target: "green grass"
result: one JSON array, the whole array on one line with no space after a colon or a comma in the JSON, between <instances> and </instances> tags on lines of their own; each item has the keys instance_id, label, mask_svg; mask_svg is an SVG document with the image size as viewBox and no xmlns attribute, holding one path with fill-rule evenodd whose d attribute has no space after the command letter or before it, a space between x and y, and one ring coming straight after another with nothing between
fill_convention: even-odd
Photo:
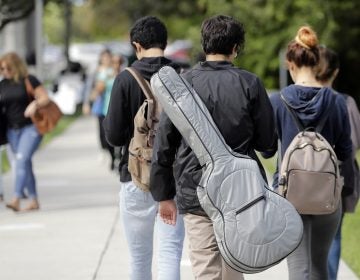
<instances>
[{"instance_id":1,"label":"green grass","mask_svg":"<svg viewBox=\"0 0 360 280\"><path fill-rule=\"evenodd\" d=\"M6 152L5 151L1 151L1 158L0 158L2 165L1 164L2 169L0 173L1 174L3 172L5 172L10 169L9 163L6 156Z\"/></svg>"},{"instance_id":2,"label":"green grass","mask_svg":"<svg viewBox=\"0 0 360 280\"><path fill-rule=\"evenodd\" d=\"M65 115L61 118L59 122L53 131L44 135L40 148L44 146L50 142L53 138L59 135L64 132L69 125L81 115L81 111L79 108L74 115L69 116ZM10 168L10 166L8 160L6 156L6 152L4 151L1 156L2 157L0 160L2 160L2 172L7 172Z\"/></svg>"},{"instance_id":3,"label":"green grass","mask_svg":"<svg viewBox=\"0 0 360 280\"><path fill-rule=\"evenodd\" d=\"M342 229L342 256L345 261L349 266L356 274L356 275L360 277L360 234L360 207L358 203L355 213L351 213L345 214ZM360 162L360 150L357 154L357 161Z\"/></svg>"},{"instance_id":4,"label":"green grass","mask_svg":"<svg viewBox=\"0 0 360 280\"><path fill-rule=\"evenodd\" d=\"M342 257L349 266L354 272L358 276L360 277L360 242L359 244L360 238L360 207L358 206L355 213L351 213L345 214L342 229Z\"/></svg>"},{"instance_id":5,"label":"green grass","mask_svg":"<svg viewBox=\"0 0 360 280\"><path fill-rule=\"evenodd\" d=\"M277 157L276 155L271 158L267 159L263 158L260 153L257 153L258 156L263 166L270 176L272 177L272 176L275 172L277 161Z\"/></svg>"}]
</instances>

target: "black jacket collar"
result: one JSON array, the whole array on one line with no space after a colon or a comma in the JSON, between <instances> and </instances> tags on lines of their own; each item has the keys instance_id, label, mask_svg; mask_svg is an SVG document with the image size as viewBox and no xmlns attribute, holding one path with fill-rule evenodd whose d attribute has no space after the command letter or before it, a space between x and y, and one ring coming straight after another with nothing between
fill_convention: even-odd
<instances>
[{"instance_id":1,"label":"black jacket collar","mask_svg":"<svg viewBox=\"0 0 360 280\"><path fill-rule=\"evenodd\" d=\"M199 70L224 70L229 69L234 67L232 63L227 61L204 61L206 62L201 62L194 66L194 69Z\"/></svg>"}]
</instances>

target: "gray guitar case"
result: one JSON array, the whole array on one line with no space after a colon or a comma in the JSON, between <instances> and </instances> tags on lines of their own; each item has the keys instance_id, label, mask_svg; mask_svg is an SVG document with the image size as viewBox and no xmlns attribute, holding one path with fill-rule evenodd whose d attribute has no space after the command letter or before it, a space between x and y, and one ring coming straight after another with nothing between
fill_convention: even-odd
<instances>
[{"instance_id":1,"label":"gray guitar case","mask_svg":"<svg viewBox=\"0 0 360 280\"><path fill-rule=\"evenodd\" d=\"M222 256L226 263L236 270L245 273L255 273L260 272L278 263L296 249L302 239L303 225L300 216L289 201L269 189L261 174L257 162L248 156L236 153L228 146L218 129L205 105L192 87L171 67L165 66L151 78L151 84L154 94L168 116L187 142L194 152L203 168L203 174L197 189L197 194L201 205L212 221L217 242Z\"/></svg>"}]
</instances>

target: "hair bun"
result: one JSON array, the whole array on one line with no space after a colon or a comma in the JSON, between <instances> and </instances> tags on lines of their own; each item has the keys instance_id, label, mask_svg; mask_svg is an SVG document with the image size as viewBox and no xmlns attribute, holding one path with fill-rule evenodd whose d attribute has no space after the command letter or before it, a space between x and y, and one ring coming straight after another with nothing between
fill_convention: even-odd
<instances>
[{"instance_id":1,"label":"hair bun","mask_svg":"<svg viewBox=\"0 0 360 280\"><path fill-rule=\"evenodd\" d=\"M311 27L307 26L304 26L300 27L295 38L295 41L302 46L308 49L310 49L316 47L318 44L318 40L317 36L315 32Z\"/></svg>"}]
</instances>

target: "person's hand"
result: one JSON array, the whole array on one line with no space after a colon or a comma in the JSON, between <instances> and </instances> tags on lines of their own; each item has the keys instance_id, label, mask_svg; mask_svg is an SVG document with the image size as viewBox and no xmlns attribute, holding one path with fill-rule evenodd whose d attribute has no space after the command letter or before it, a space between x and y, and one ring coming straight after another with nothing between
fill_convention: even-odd
<instances>
[{"instance_id":1,"label":"person's hand","mask_svg":"<svg viewBox=\"0 0 360 280\"><path fill-rule=\"evenodd\" d=\"M24 116L29 118L30 117L34 115L37 109L37 104L35 100L33 101L29 104L25 110L24 115Z\"/></svg>"},{"instance_id":2,"label":"person's hand","mask_svg":"<svg viewBox=\"0 0 360 280\"><path fill-rule=\"evenodd\" d=\"M159 207L158 212L160 217L164 222L165 223L170 225L174 225L176 224L177 212L177 208L174 200L165 200L167 201L163 201L159 202Z\"/></svg>"}]
</instances>

